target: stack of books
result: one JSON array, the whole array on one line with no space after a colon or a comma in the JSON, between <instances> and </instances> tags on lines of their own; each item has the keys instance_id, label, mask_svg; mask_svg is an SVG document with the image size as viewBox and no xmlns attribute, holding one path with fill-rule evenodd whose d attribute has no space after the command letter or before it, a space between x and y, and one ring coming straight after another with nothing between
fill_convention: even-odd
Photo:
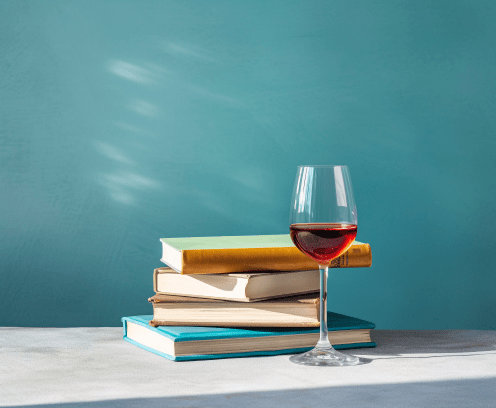
<instances>
[{"instance_id":1,"label":"stack of books","mask_svg":"<svg viewBox=\"0 0 496 408\"><path fill-rule=\"evenodd\" d=\"M155 269L153 273L153 286L155 295L148 299L153 309L153 315L126 317L122 319L124 327L124 339L147 350L176 361L248 356L296 353L306 351L314 347L319 338L319 279L318 265L299 251L293 244L289 235L263 235L257 236L182 238L161 238L163 252L161 261L168 266ZM329 340L336 349L375 346L370 337L370 330L374 328L374 324L357 318L329 312L328 317ZM331 268L368 267L372 261L370 245L355 241L348 251L332 262Z\"/></svg>"}]
</instances>

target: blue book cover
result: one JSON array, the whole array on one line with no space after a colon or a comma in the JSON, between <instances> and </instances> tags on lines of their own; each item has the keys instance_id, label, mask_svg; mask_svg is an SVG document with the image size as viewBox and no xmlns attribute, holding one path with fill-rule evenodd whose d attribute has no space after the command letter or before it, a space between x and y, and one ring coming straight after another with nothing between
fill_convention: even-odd
<instances>
[{"instance_id":1,"label":"blue book cover","mask_svg":"<svg viewBox=\"0 0 496 408\"><path fill-rule=\"evenodd\" d=\"M319 328L305 329L285 328L255 329L226 328L208 327L164 326L153 327L148 324L153 315L122 317L125 340L137 346L171 360L178 361L271 355L286 354L293 354L307 351L314 347L318 339L319 333ZM372 342L370 338L370 330L375 327L374 323L352 317L335 313L328 312L328 324L329 338L335 349L341 349L367 347L375 347L376 343Z\"/></svg>"}]
</instances>

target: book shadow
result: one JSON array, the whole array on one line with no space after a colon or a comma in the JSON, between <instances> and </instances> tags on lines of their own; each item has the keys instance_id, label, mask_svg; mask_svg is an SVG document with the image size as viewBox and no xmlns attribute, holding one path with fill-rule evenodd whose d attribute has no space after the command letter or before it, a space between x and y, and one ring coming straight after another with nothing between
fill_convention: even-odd
<instances>
[{"instance_id":1,"label":"book shadow","mask_svg":"<svg viewBox=\"0 0 496 408\"><path fill-rule=\"evenodd\" d=\"M309 407L316 408L333 406L351 408L364 406L386 408L439 406L462 407L492 407L496 398L496 378L486 378L482 379L474 379L384 384L362 385L352 385L346 386L254 392L230 393L170 397L138 398L106 400L86 402L62 403L17 406L17 408L33 408L42 406L53 408L69 407L74 408L130 408L145 407L149 408L162 407L178 408L209 407L218 407L222 408L235 407Z\"/></svg>"},{"instance_id":2,"label":"book shadow","mask_svg":"<svg viewBox=\"0 0 496 408\"><path fill-rule=\"evenodd\" d=\"M363 348L357 353L361 357L373 359L412 358L433 358L440 356L446 356L446 354L467 355L473 355L477 353L484 354L489 351L496 351L496 344L493 332L469 330L404 330L400 331L392 330L371 330L371 340L378 345L374 348ZM420 355L425 353L425 357Z\"/></svg>"}]
</instances>

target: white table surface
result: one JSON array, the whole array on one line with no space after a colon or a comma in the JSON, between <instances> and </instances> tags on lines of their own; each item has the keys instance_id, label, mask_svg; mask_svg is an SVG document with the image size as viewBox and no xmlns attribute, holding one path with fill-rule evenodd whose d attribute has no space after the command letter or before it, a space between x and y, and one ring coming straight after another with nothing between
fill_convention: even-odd
<instances>
[{"instance_id":1,"label":"white table surface","mask_svg":"<svg viewBox=\"0 0 496 408\"><path fill-rule=\"evenodd\" d=\"M139 348L122 340L122 328L0 328L0 406L91 407L277 407L281 406L300 407L496 407L496 331L372 331L372 338L379 345L375 348L344 351L368 359L369 363L353 367L305 367L289 363L287 355L279 356L180 362L173 362Z\"/></svg>"}]
</instances>

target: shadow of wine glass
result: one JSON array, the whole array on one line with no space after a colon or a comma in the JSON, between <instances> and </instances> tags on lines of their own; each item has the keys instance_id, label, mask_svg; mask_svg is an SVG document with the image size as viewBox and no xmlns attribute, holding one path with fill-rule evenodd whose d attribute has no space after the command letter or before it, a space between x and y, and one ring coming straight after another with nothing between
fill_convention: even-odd
<instances>
[{"instance_id":1,"label":"shadow of wine glass","mask_svg":"<svg viewBox=\"0 0 496 408\"><path fill-rule=\"evenodd\" d=\"M362 365L369 364L374 360L372 359L360 357L359 358L359 363L356 365Z\"/></svg>"}]
</instances>

